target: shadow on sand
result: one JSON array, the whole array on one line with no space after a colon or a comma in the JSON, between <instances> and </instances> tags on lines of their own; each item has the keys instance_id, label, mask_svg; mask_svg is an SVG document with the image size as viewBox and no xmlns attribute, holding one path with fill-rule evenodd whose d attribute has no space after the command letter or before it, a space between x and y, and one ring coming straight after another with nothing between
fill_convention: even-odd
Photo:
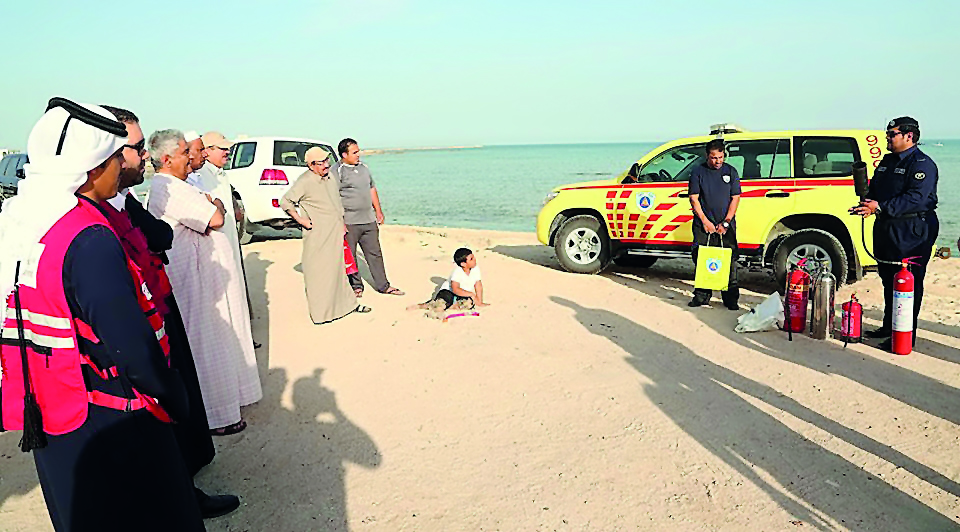
<instances>
[{"instance_id":1,"label":"shadow on sand","mask_svg":"<svg viewBox=\"0 0 960 532\"><path fill-rule=\"evenodd\" d=\"M218 454L216 462L200 474L205 485L215 487L210 491L238 493L244 503L240 510L219 520L206 522L209 530L348 530L347 495L345 489L346 464L351 463L366 468L378 468L382 459L376 444L339 409L334 392L321 383L323 369L316 369L312 375L301 378L292 384L290 409L282 404L290 382L285 368L270 368L270 297L266 290L267 269L274 263L253 252L245 257L248 286L254 307L253 330L264 346L256 352L263 381L264 398L258 403L244 408L244 416L250 427L239 435L217 438Z\"/></svg>"},{"instance_id":2,"label":"shadow on sand","mask_svg":"<svg viewBox=\"0 0 960 532\"><path fill-rule=\"evenodd\" d=\"M345 486L346 464L351 463L366 468L379 468L382 458L376 445L366 433L350 421L337 405L334 392L321 384L322 369L315 370L313 375L298 379L292 386L292 408L283 407L281 399L288 384L287 370L276 368L270 370L264 383L265 397L261 403L250 409L251 428L232 439L230 445L239 452L222 451L211 482L236 485L245 503L241 510L224 518L218 530L348 530L347 496Z\"/></svg>"},{"instance_id":3,"label":"shadow on sand","mask_svg":"<svg viewBox=\"0 0 960 532\"><path fill-rule=\"evenodd\" d=\"M960 403L957 389L937 380L892 363L891 354L879 351L873 356L866 356L853 350L845 350L833 343L817 342L815 349L785 349L786 338L784 334L768 333L745 335L733 332L739 313L727 311L720 305L690 309L685 305L692 295L693 268L691 262L679 260L659 261L654 267L641 270L612 266L600 274L612 281L683 309L710 328L746 349L800 365L822 373L842 376L928 413L960 425ZM553 269L559 269L553 250L545 246L494 246L491 250L507 256ZM741 271L741 306L752 307L762 302L763 298L743 293L747 289L760 294L769 294L775 291L775 285L766 274ZM921 337L917 343L917 353L960 364L960 350ZM943 334L960 335L960 328L921 321L921 327L929 326ZM868 313L868 317L882 318L878 312ZM796 341L812 341L805 337Z\"/></svg>"},{"instance_id":4,"label":"shadow on sand","mask_svg":"<svg viewBox=\"0 0 960 532\"><path fill-rule=\"evenodd\" d=\"M956 530L956 523L912 497L796 432L743 397L747 396L788 413L856 446L882 458L953 494L960 494L960 486L932 469L868 437L825 417L767 386L747 378L697 355L685 346L651 331L619 315L602 309L586 308L566 299L551 297L554 302L572 310L577 321L589 332L607 339L627 354L626 360L641 374L653 383L643 385L647 396L683 430L745 479L755 485L793 517L822 530L835 528L834 523L856 530Z\"/></svg>"}]
</instances>

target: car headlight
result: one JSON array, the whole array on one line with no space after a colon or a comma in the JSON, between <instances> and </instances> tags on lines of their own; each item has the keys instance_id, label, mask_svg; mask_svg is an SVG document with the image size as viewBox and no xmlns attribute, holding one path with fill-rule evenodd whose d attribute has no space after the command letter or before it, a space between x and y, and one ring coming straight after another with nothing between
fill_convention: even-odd
<instances>
[{"instance_id":1,"label":"car headlight","mask_svg":"<svg viewBox=\"0 0 960 532\"><path fill-rule=\"evenodd\" d=\"M559 195L559 191L553 191L549 193L548 194L544 200L543 203L544 206Z\"/></svg>"}]
</instances>

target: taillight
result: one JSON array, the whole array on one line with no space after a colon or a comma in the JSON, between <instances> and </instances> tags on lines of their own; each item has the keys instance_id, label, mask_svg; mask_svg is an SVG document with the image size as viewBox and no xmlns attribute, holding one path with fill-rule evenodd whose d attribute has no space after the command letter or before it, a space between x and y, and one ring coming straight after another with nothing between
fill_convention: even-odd
<instances>
[{"instance_id":1,"label":"taillight","mask_svg":"<svg viewBox=\"0 0 960 532\"><path fill-rule=\"evenodd\" d=\"M272 199L272 206L275 208L279 208L280 206L279 200L275 198L276 199Z\"/></svg>"},{"instance_id":2,"label":"taillight","mask_svg":"<svg viewBox=\"0 0 960 532\"><path fill-rule=\"evenodd\" d=\"M278 169L264 169L259 181L259 185L288 185L288 180L283 170Z\"/></svg>"}]
</instances>

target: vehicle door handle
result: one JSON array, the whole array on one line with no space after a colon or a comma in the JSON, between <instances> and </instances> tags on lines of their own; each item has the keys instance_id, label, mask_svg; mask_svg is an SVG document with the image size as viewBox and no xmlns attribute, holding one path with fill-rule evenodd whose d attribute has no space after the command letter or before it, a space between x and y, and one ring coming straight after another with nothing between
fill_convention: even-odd
<instances>
[{"instance_id":1,"label":"vehicle door handle","mask_svg":"<svg viewBox=\"0 0 960 532\"><path fill-rule=\"evenodd\" d=\"M790 196L790 193L781 191L770 191L772 192L766 192L765 197L772 198L785 198Z\"/></svg>"}]
</instances>

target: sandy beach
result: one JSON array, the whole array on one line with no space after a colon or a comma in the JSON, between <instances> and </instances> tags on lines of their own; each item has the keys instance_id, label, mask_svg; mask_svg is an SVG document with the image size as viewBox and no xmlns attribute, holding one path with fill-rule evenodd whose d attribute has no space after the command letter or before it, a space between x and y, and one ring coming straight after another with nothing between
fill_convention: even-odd
<instances>
[{"instance_id":1,"label":"sandy beach","mask_svg":"<svg viewBox=\"0 0 960 532\"><path fill-rule=\"evenodd\" d=\"M385 226L381 235L390 282L408 293L403 298L367 292L361 301L375 310L319 327L309 321L299 266L300 239L267 239L243 247L255 318L253 322L265 398L244 412L250 426L241 434L217 439L218 457L196 480L205 491L238 493L244 504L233 515L205 522L209 531L592 530L872 530L948 530L960 528L960 338L960 259L934 260L928 273L919 342L913 355L898 357L863 344L847 346L774 331L743 335L732 332L738 315L714 300L711 308L687 309L694 269L687 261L662 261L647 271L614 268L594 277L561 272L551 249L537 243L533 234ZM18 451L19 433L0 433L0 532L52 531L31 457ZM480 315L437 322L404 307L425 300L450 272L452 252L461 245L475 249L491 306ZM882 290L875 274L839 292L838 303L855 289L865 305L867 329L879 325ZM775 289L766 272L742 275L744 312Z\"/></svg>"}]
</instances>

